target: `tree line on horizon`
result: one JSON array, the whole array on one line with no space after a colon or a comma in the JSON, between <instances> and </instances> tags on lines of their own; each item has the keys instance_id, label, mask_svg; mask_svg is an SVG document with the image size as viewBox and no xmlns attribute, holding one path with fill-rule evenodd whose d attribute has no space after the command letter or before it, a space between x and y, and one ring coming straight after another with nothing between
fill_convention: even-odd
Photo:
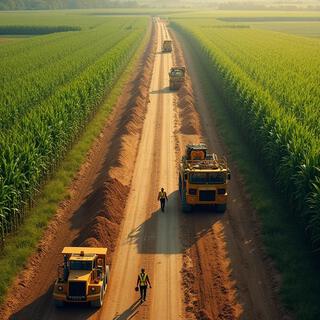
<instances>
[{"instance_id":1,"label":"tree line on horizon","mask_svg":"<svg viewBox=\"0 0 320 320\"><path fill-rule=\"evenodd\" d=\"M139 5L137 1L133 0L122 1L118 0L0 0L0 10L43 10L50 9L75 9L98 8L112 8L116 7L119 8L124 7L128 8L133 7L138 7Z\"/></svg>"}]
</instances>

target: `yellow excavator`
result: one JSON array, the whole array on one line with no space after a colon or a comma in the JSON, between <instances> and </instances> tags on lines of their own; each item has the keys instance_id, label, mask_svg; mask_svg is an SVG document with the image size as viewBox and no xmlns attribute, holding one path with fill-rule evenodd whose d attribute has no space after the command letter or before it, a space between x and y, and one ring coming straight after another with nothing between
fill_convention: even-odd
<instances>
[{"instance_id":1,"label":"yellow excavator","mask_svg":"<svg viewBox=\"0 0 320 320\"><path fill-rule=\"evenodd\" d=\"M107 248L75 247L65 247L62 252L64 261L63 264L58 267L58 277L54 285L53 296L56 307L61 307L66 303L84 303L89 302L94 307L98 308L102 306L104 297L109 280L109 266L106 264Z\"/></svg>"}]
</instances>

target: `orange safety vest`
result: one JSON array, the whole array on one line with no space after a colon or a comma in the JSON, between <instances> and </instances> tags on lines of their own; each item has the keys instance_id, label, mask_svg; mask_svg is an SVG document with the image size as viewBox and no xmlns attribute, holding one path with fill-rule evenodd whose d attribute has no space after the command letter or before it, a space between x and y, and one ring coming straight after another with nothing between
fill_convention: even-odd
<instances>
[{"instance_id":1,"label":"orange safety vest","mask_svg":"<svg viewBox=\"0 0 320 320\"><path fill-rule=\"evenodd\" d=\"M145 272L144 274L140 273L139 276L140 282L140 286L146 286L147 284L147 280L146 282L147 278L147 274Z\"/></svg>"}]
</instances>

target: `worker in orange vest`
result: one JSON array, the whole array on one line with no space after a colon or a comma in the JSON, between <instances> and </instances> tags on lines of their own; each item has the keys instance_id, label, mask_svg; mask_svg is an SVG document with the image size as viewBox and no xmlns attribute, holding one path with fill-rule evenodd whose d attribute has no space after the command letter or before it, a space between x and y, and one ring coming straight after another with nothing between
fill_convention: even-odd
<instances>
[{"instance_id":1,"label":"worker in orange vest","mask_svg":"<svg viewBox=\"0 0 320 320\"><path fill-rule=\"evenodd\" d=\"M161 189L158 195L158 201L160 201L161 209L161 211L164 211L165 203L166 199L168 201L167 195L165 191L164 192L164 188L161 188Z\"/></svg>"},{"instance_id":2,"label":"worker in orange vest","mask_svg":"<svg viewBox=\"0 0 320 320\"><path fill-rule=\"evenodd\" d=\"M148 284L150 289L151 288L151 284L148 276L145 272L145 271L142 267L141 272L138 276L136 290L139 286L140 290L140 301L141 303L146 300L146 295Z\"/></svg>"}]
</instances>

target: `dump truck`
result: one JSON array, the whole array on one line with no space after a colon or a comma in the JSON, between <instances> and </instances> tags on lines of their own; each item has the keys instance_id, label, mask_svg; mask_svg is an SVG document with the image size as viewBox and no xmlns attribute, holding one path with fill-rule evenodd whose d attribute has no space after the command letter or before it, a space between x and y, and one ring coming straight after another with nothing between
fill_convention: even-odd
<instances>
[{"instance_id":1,"label":"dump truck","mask_svg":"<svg viewBox=\"0 0 320 320\"><path fill-rule=\"evenodd\" d=\"M203 206L204 205L212 207L218 212L225 212L227 205L227 199L228 195L227 190L227 184L231 177L230 171L225 158L219 159L215 153L209 155L206 144L188 144L186 147L185 154L182 158L180 163L179 178L179 189L182 208L183 212L190 212L194 206L199 205Z\"/></svg>"},{"instance_id":2,"label":"dump truck","mask_svg":"<svg viewBox=\"0 0 320 320\"><path fill-rule=\"evenodd\" d=\"M177 90L182 86L185 81L185 75L186 71L185 67L181 66L175 66L170 69L169 76L169 84L170 90Z\"/></svg>"},{"instance_id":3,"label":"dump truck","mask_svg":"<svg viewBox=\"0 0 320 320\"><path fill-rule=\"evenodd\" d=\"M162 46L162 52L172 52L172 40L164 40Z\"/></svg>"},{"instance_id":4,"label":"dump truck","mask_svg":"<svg viewBox=\"0 0 320 320\"><path fill-rule=\"evenodd\" d=\"M90 303L92 307L101 307L103 303L103 299L106 291L109 279L109 266L106 264L107 248L81 247L65 247L62 252L63 258L63 264L58 267L58 277L54 285L53 296L56 307L61 307L66 303Z\"/></svg>"}]
</instances>

